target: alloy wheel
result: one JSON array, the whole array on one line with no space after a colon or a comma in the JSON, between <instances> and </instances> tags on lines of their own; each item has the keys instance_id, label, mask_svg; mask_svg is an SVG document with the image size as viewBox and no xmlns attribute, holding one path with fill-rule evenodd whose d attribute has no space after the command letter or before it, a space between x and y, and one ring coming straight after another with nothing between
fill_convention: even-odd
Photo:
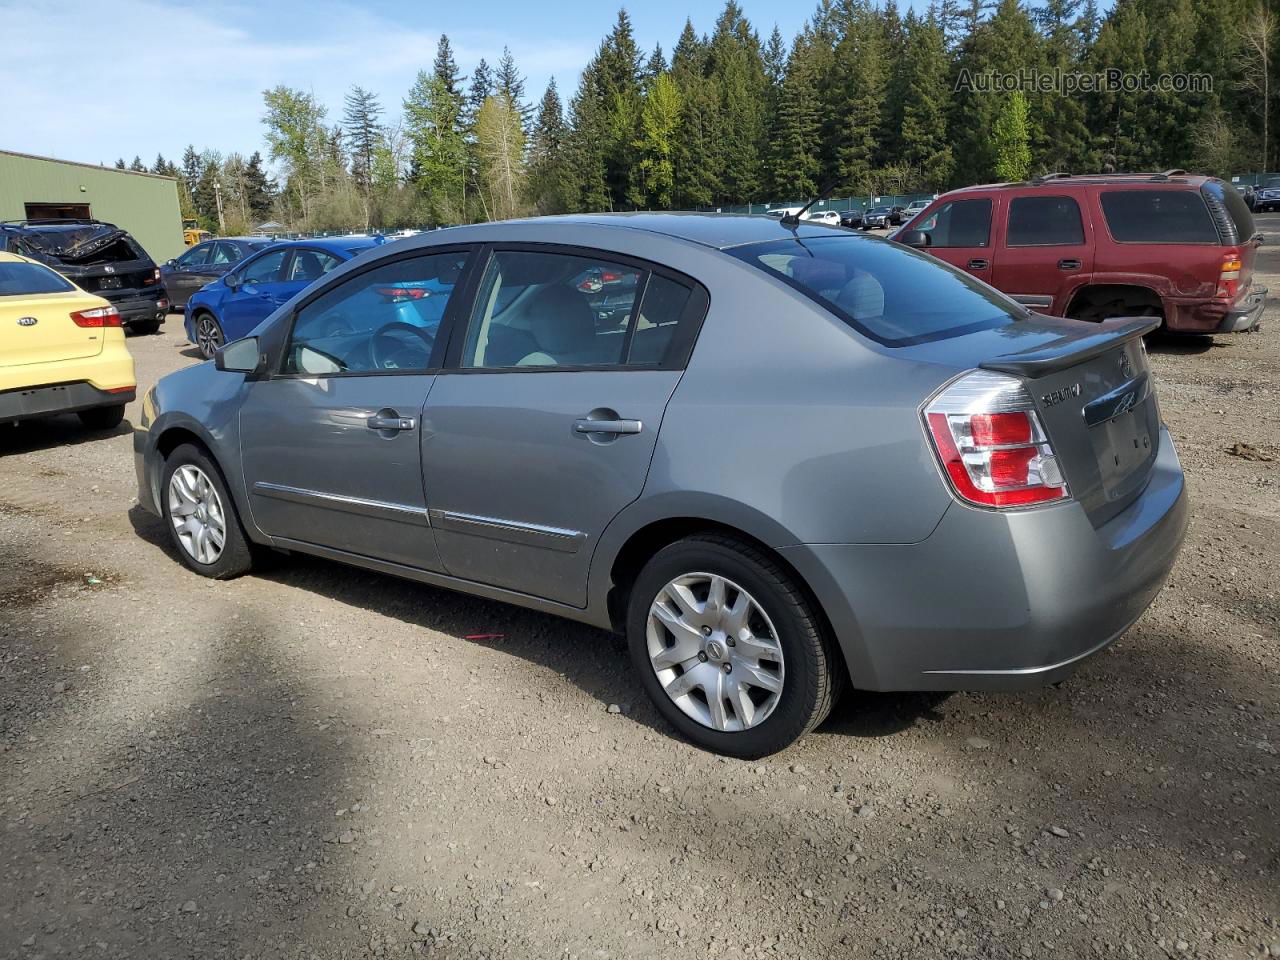
<instances>
[{"instance_id":1,"label":"alloy wheel","mask_svg":"<svg viewBox=\"0 0 1280 960\"><path fill-rule=\"evenodd\" d=\"M709 573L690 573L675 578L659 591L651 605L646 624L646 644L651 665L664 692L681 711L702 725L720 732L735 732L749 729L767 720L778 704L784 681L783 653L776 630L761 605L742 587L722 576Z\"/></svg>"},{"instance_id":2,"label":"alloy wheel","mask_svg":"<svg viewBox=\"0 0 1280 960\"><path fill-rule=\"evenodd\" d=\"M203 356L207 358L212 358L217 349L223 345L223 335L220 327L215 319L210 314L201 314L196 321L196 328L197 346Z\"/></svg>"},{"instance_id":3,"label":"alloy wheel","mask_svg":"<svg viewBox=\"0 0 1280 960\"><path fill-rule=\"evenodd\" d=\"M207 565L215 563L222 553L226 538L226 520L222 502L216 489L206 474L197 465L183 464L173 472L168 487L169 514L180 545L187 554L199 563Z\"/></svg>"}]
</instances>

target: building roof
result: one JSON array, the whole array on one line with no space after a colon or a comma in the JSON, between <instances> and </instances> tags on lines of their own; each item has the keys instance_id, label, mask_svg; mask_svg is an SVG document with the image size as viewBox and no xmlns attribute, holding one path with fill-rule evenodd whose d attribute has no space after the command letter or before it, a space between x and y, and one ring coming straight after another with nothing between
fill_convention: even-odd
<instances>
[{"instance_id":1,"label":"building roof","mask_svg":"<svg viewBox=\"0 0 1280 960\"><path fill-rule=\"evenodd\" d=\"M102 172L145 177L173 182L178 178L142 171L137 171L98 164L94 164L5 150L0 150L0 156L9 156L24 159L41 161L63 165L82 167Z\"/></svg>"}]
</instances>

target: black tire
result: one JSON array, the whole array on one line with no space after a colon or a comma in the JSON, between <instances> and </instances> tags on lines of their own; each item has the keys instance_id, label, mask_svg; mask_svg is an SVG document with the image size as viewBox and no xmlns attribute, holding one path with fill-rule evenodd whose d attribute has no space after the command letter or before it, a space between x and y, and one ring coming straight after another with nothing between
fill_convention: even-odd
<instances>
[{"instance_id":1,"label":"black tire","mask_svg":"<svg viewBox=\"0 0 1280 960\"><path fill-rule=\"evenodd\" d=\"M133 333L137 335L153 335L159 332L162 322L161 318L150 318L150 319L135 321L130 324L128 329Z\"/></svg>"},{"instance_id":2,"label":"black tire","mask_svg":"<svg viewBox=\"0 0 1280 960\"><path fill-rule=\"evenodd\" d=\"M230 579L248 572L254 565L256 549L245 534L234 503L219 468L203 449L193 444L183 444L175 449L166 459L162 473L160 489L160 505L165 525L178 556L187 567L200 575L214 579ZM169 490L172 477L177 470L187 464L199 468L216 492L222 508L225 532L221 553L210 563L202 562L192 555L180 539L171 515Z\"/></svg>"},{"instance_id":3,"label":"black tire","mask_svg":"<svg viewBox=\"0 0 1280 960\"><path fill-rule=\"evenodd\" d=\"M704 534L677 541L656 553L639 573L631 589L626 618L626 634L634 668L659 712L687 739L710 751L745 759L755 759L783 750L825 720L843 688L845 668L825 627L803 590L773 558L750 544L719 534ZM695 572L721 576L740 586L755 599L773 624L785 665L784 681L775 708L761 723L733 733L715 730L690 717L667 695L650 661L647 645L647 621L651 603L672 579Z\"/></svg>"},{"instance_id":4,"label":"black tire","mask_svg":"<svg viewBox=\"0 0 1280 960\"><path fill-rule=\"evenodd\" d=\"M118 426L123 420L126 408L124 404L99 407L79 411L78 416L84 426L92 431L109 430Z\"/></svg>"}]
</instances>

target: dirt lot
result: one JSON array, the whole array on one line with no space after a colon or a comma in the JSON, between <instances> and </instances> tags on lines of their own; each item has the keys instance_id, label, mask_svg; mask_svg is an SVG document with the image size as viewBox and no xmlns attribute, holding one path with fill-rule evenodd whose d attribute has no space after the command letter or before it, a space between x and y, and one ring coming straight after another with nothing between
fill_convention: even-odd
<instances>
[{"instance_id":1,"label":"dirt lot","mask_svg":"<svg viewBox=\"0 0 1280 960\"><path fill-rule=\"evenodd\" d=\"M1194 501L1190 536L1169 587L1129 635L1060 688L1010 696L847 696L830 722L787 753L756 764L722 760L680 743L641 698L617 640L592 629L306 558L227 584L201 580L175 562L159 522L137 509L128 425L109 437L85 435L74 418L0 430L0 957L337 958L414 953L502 958L745 957L1280 957L1280 585L1280 307L1261 334L1152 345L1165 416L1179 444ZM173 315L161 336L132 339L142 386L193 359ZM1264 281L1280 295L1280 245L1263 247ZM1280 215L1262 227L1280 240Z\"/></svg>"}]
</instances>

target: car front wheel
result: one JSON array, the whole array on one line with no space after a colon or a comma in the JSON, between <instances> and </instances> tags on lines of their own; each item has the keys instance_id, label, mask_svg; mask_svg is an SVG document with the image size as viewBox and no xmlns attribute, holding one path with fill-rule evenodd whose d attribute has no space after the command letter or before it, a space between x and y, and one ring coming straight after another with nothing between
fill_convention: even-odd
<instances>
[{"instance_id":1,"label":"car front wheel","mask_svg":"<svg viewBox=\"0 0 1280 960\"><path fill-rule=\"evenodd\" d=\"M199 351L205 359L212 359L217 350L222 346L225 341L224 333L217 319L209 313L201 313L196 316L195 321L196 344Z\"/></svg>"},{"instance_id":2,"label":"car front wheel","mask_svg":"<svg viewBox=\"0 0 1280 960\"><path fill-rule=\"evenodd\" d=\"M627 638L634 666L659 712L688 739L708 750L751 760L782 750L826 718L842 685L844 668L819 617L793 579L774 559L752 545L719 535L699 535L664 547L644 566L631 591L627 616Z\"/></svg>"},{"instance_id":3,"label":"car front wheel","mask_svg":"<svg viewBox=\"0 0 1280 960\"><path fill-rule=\"evenodd\" d=\"M215 579L228 579L249 571L253 564L253 549L243 531L232 499L219 469L202 449L192 444L185 444L176 448L165 461L161 487L161 503L164 520L182 562L196 573Z\"/></svg>"}]
</instances>

